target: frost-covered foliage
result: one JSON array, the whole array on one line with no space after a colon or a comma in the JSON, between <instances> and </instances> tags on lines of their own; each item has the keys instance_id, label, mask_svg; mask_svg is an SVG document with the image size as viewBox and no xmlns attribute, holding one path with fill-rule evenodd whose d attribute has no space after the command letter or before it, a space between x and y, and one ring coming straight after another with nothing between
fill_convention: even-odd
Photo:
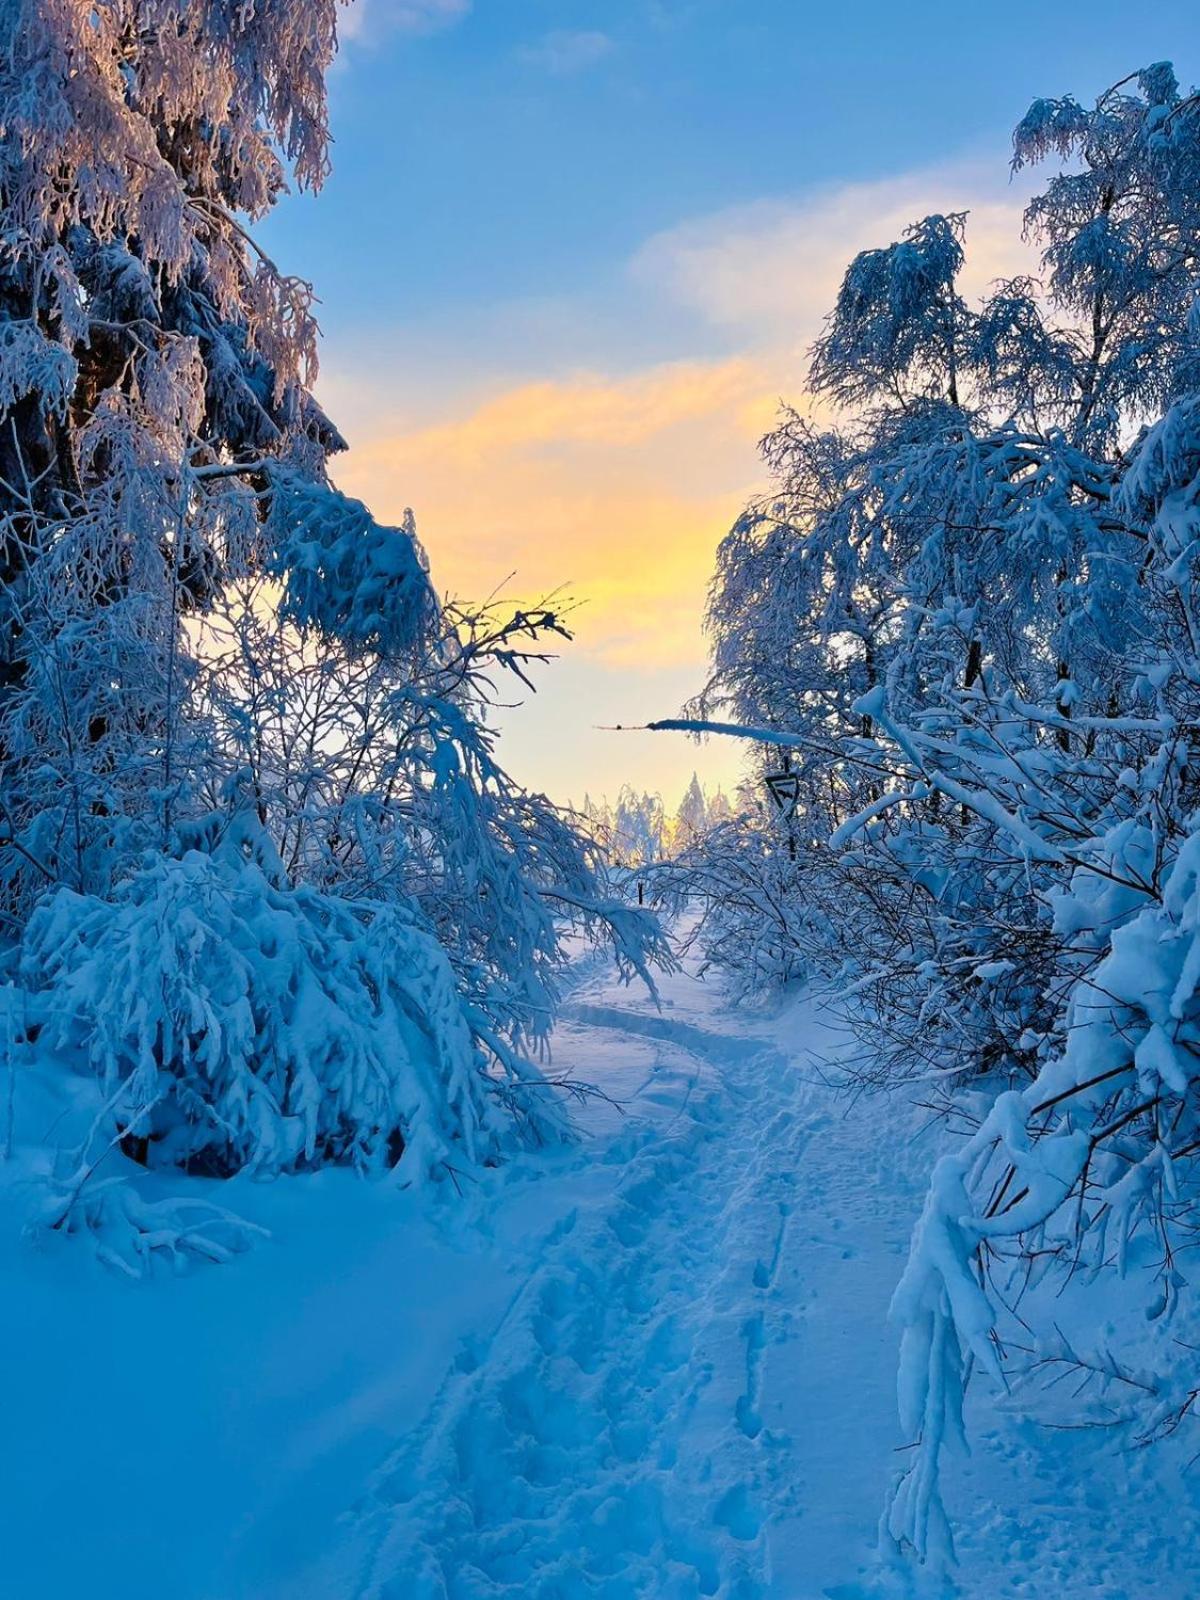
<instances>
[{"instance_id":1,"label":"frost-covered foliage","mask_svg":"<svg viewBox=\"0 0 1200 1600\"><path fill-rule=\"evenodd\" d=\"M684 946L700 955L698 971L703 976L710 966L722 969L733 1000L750 1000L805 978L811 968L808 954L813 935L808 923L813 909L801 906L800 893L803 883L796 861L759 819L745 812L738 816L717 820L649 874L653 901L677 914L700 905L704 916L685 924Z\"/></svg>"},{"instance_id":2,"label":"frost-covered foliage","mask_svg":"<svg viewBox=\"0 0 1200 1600\"><path fill-rule=\"evenodd\" d=\"M551 611L480 614L443 610L419 654L400 658L350 649L272 614L260 585L251 583L229 595L205 617L195 701L211 737L209 785L215 819L237 794L261 815L288 877L352 899L402 899L417 906L454 967L475 1035L508 1073L520 1072L515 1054L541 1051L555 1011L566 925L612 941L624 973L650 981L649 962L671 960L654 921L627 906L610 880L601 851L573 817L515 783L499 764L486 710L496 675L525 671L540 638L565 632Z\"/></svg>"},{"instance_id":3,"label":"frost-covered foliage","mask_svg":"<svg viewBox=\"0 0 1200 1600\"><path fill-rule=\"evenodd\" d=\"M1195 943L1200 655L1200 314L1200 98L1182 95L1166 64L1133 75L1088 107L1069 99L1037 102L1016 131L1014 164L1057 163L1026 215L1028 236L1042 247L1042 276L1002 283L979 305L967 305L955 286L970 232L962 216L925 218L899 242L854 261L810 367L812 391L840 409L828 427L789 411L764 447L774 487L745 513L722 545L712 596L713 678L682 727L714 726L757 742L760 770L786 753L801 781L791 815L751 821L733 849L725 829L698 846L691 872L719 937L729 913L728 863L761 860L762 928L786 920L805 960L861 1018L861 1082L913 1081L972 1135L938 1170L894 1311L905 1330L903 1414L917 1443L887 1519L891 1537L923 1555L947 1543L936 1478L941 1443L958 1429L962 1386L973 1364L1007 1379L1033 1332L1035 1369L1053 1335L1036 1284L1130 1268L1129 1296L1157 1318L1192 1299L1182 1247L1196 1227L1198 947ZM1177 1379L1165 1339L1165 1368L1143 1436L1187 1413L1196 1386ZM745 981L752 977L741 940L717 943Z\"/></svg>"},{"instance_id":4,"label":"frost-covered foliage","mask_svg":"<svg viewBox=\"0 0 1200 1600\"><path fill-rule=\"evenodd\" d=\"M497 1157L505 1122L444 951L414 911L397 903L354 901L269 879L258 865L246 862L227 836L218 852L160 860L124 881L110 901L61 888L37 909L26 932L19 974L33 995L47 994L46 1041L67 1055L81 1054L100 1081L113 1128L147 1162L220 1176L243 1170L267 1174L336 1162L378 1171L408 1152L403 1171L411 1176Z\"/></svg>"},{"instance_id":5,"label":"frost-covered foliage","mask_svg":"<svg viewBox=\"0 0 1200 1600\"><path fill-rule=\"evenodd\" d=\"M284 582L281 613L287 620L336 638L353 651L367 649L401 660L419 653L429 636L436 610L411 512L403 529L386 528L376 524L365 506L327 487L278 469L272 475L269 570Z\"/></svg>"},{"instance_id":6,"label":"frost-covered foliage","mask_svg":"<svg viewBox=\"0 0 1200 1600\"><path fill-rule=\"evenodd\" d=\"M620 868L638 869L673 858L694 843L708 828L728 819L732 811L728 799L720 789L707 793L694 772L673 816L659 793L640 792L629 784L623 785L613 804L604 796L598 802L586 794L580 811L593 835L603 844L610 858Z\"/></svg>"},{"instance_id":7,"label":"frost-covered foliage","mask_svg":"<svg viewBox=\"0 0 1200 1600\"><path fill-rule=\"evenodd\" d=\"M400 1157L409 1178L499 1158L507 1138L557 1136L563 1125L551 1087L533 1065L553 1018L568 926L615 942L624 972L644 976L667 949L655 924L610 887L599 851L576 823L503 772L488 719L499 677L517 675L561 625L548 610L497 617L441 604L410 514L392 529L333 487L327 463L345 445L312 396L316 341L310 286L277 268L248 232L290 182L317 187L328 168L324 77L336 45L336 0L238 5L122 0L104 7L11 0L0 67L0 934L4 971L19 972L44 1020L37 1048L98 1077L107 1097L96 1137L136 1160L216 1173L290 1170L332 1160L374 1169ZM58 1224L93 1229L127 1266L181 1238L140 1199L113 1198L90 1156Z\"/></svg>"}]
</instances>

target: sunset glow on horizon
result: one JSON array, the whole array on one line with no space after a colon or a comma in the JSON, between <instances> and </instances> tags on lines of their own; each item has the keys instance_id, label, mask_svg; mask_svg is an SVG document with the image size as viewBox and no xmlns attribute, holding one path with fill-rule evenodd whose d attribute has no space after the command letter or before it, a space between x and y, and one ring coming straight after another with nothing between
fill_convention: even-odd
<instances>
[{"instance_id":1,"label":"sunset glow on horizon","mask_svg":"<svg viewBox=\"0 0 1200 1600\"><path fill-rule=\"evenodd\" d=\"M323 300L322 398L352 447L334 466L337 483L391 523L412 506L438 588L461 599L570 597L573 640L538 677L539 693L502 714L504 761L521 780L562 800L617 791L625 781L676 802L694 769L709 788L734 786L742 758L733 742L604 734L602 726L673 715L706 681L703 611L716 545L763 478L756 447L783 401L803 406L805 355L855 250L887 243L928 211L969 210L966 293L1034 264L1017 240L1024 190L1009 181L1007 127L979 82L940 134L929 116L916 128L897 111L894 143L863 145L850 102L819 77L820 49L840 47L829 19L783 33L797 50L798 97L791 153L779 146L790 124L785 107L745 97L730 105L724 143L744 160L716 159L717 131L690 121L687 167L662 120L679 95L697 96L721 80L720 49L732 49L749 84L768 73L753 26L718 4L611 7L612 22L575 48L555 6L531 6L523 23L477 5L375 2L358 18L334 84L335 171L319 198L289 201L273 226L281 254L304 252ZM365 167L395 162L388 177L399 193L378 252L346 258L338 222L353 215ZM897 27L881 9L863 80L885 74ZM421 117L395 119L396 79L423 97ZM687 84L655 76L678 51L690 52ZM445 197L461 192L474 233L457 231ZM1046 52L1025 74L1045 88ZM640 161L616 160L638 133ZM406 140L418 139L421 159L405 165ZM1089 75L1072 43L1072 76ZM602 161L595 140L608 139L613 162ZM967 51L978 76L980 41ZM687 170L686 194L671 179Z\"/></svg>"}]
</instances>

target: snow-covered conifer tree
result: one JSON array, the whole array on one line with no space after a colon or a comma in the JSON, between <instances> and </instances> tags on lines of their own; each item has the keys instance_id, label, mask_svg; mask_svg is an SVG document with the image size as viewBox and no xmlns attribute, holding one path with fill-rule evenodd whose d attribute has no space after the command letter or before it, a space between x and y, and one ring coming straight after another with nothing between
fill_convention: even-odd
<instances>
[{"instance_id":1,"label":"snow-covered conifer tree","mask_svg":"<svg viewBox=\"0 0 1200 1600\"><path fill-rule=\"evenodd\" d=\"M691 779L677 810L674 822L674 834L673 843L675 848L691 843L704 831L708 817L708 804L697 774L693 772Z\"/></svg>"},{"instance_id":2,"label":"snow-covered conifer tree","mask_svg":"<svg viewBox=\"0 0 1200 1600\"><path fill-rule=\"evenodd\" d=\"M615 805L611 845L614 860L621 867L640 866L663 859L667 849L668 821L661 795L638 791L627 783L620 791Z\"/></svg>"}]
</instances>

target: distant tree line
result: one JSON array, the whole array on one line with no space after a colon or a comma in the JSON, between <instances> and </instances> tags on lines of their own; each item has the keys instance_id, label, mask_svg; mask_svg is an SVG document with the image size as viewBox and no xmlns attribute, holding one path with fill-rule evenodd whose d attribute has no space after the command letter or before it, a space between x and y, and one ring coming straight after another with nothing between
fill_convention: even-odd
<instances>
[{"instance_id":1,"label":"distant tree line","mask_svg":"<svg viewBox=\"0 0 1200 1600\"><path fill-rule=\"evenodd\" d=\"M586 793L579 810L596 838L602 842L612 864L618 868L639 867L666 861L695 845L712 828L732 817L731 802L719 787L709 796L694 773L674 813L668 811L660 794L641 791L629 784L623 785L613 803L605 797L595 800Z\"/></svg>"}]
</instances>

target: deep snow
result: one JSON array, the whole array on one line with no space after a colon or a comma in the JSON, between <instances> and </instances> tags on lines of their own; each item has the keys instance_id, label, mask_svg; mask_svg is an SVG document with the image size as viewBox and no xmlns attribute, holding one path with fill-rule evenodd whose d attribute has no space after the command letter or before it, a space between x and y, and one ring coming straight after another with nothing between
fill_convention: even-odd
<instances>
[{"instance_id":1,"label":"deep snow","mask_svg":"<svg viewBox=\"0 0 1200 1600\"><path fill-rule=\"evenodd\" d=\"M666 981L661 1012L599 965L584 965L555 1039L555 1067L606 1092L581 1109L578 1146L490 1173L467 1196L438 1203L340 1174L220 1186L222 1202L271 1230L271 1238L232 1263L131 1285L97 1264L81 1241L22 1241L16 1229L28 1196L9 1183L0 1235L7 1298L0 1345L7 1380L0 1499L1 1592L24 1600L425 1600L724 1597L857 1600L873 1593L939 1593L938 1583L877 1568L874 1531L901 1441L894 1406L895 1340L885 1317L934 1150L917 1113L891 1100L846 1104L819 1080L841 1040L808 1002L772 1018L726 1010L718 991L685 972ZM1038 1430L980 1390L971 1403L976 1453L948 1474L964 1596L1184 1600L1200 1592L1200 1522L1194 1478L1178 1474L1179 1455L1116 1456L1103 1434ZM47 1108L17 1087L17 1135Z\"/></svg>"}]
</instances>

